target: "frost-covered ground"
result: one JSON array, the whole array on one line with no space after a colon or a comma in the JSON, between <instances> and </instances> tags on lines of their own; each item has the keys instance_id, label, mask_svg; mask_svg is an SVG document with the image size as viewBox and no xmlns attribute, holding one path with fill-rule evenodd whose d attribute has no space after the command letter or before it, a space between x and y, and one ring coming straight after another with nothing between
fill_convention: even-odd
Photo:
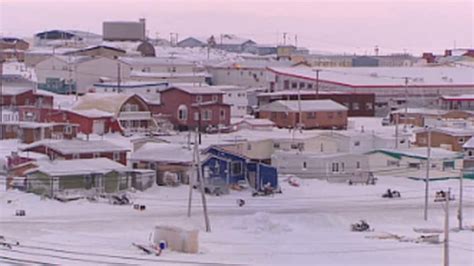
<instances>
[{"instance_id":1,"label":"frost-covered ground","mask_svg":"<svg viewBox=\"0 0 474 266\"><path fill-rule=\"evenodd\" d=\"M208 197L212 232L205 233L199 194L194 191L193 212L191 219L186 217L188 186L174 188L156 187L144 192L131 193L134 202L145 204L147 209L141 212L135 210L130 206L116 206L103 202L93 203L86 200L63 203L16 191L0 192L0 234L10 239L19 241L21 245L10 250L4 248L0 249L0 261L7 262L4 257L65 265L94 265L116 263L143 265L152 265L157 263L198 264L294 265L438 265L442 259L442 245L402 242L392 239L381 240L375 237L391 234L413 238L420 236L413 228L443 229L444 214L440 204L432 202L434 191L451 187L456 196L458 184L455 180L432 182L430 196L429 222L423 222L423 183L402 178L384 178L375 186L332 184L316 180L301 180L301 187L292 187L282 180L283 193L269 197L252 197L249 191L236 192L220 197ZM160 224L193 227L200 230L200 254L183 254L167 251L160 257L145 255L131 245L132 242L146 243L154 226ZM474 265L474 232L466 231L451 233L451 265ZM465 225L474 226L474 181L465 181ZM367 220L375 231L366 233L349 232L350 224L362 218ZM402 194L402 199L382 199L381 195L387 188L398 189ZM457 203L452 202L450 220L452 229L457 226L456 213ZM14 217L16 209L24 209L28 214L24 217ZM247 204L239 208L235 201L240 198L245 199Z\"/></svg>"}]
</instances>

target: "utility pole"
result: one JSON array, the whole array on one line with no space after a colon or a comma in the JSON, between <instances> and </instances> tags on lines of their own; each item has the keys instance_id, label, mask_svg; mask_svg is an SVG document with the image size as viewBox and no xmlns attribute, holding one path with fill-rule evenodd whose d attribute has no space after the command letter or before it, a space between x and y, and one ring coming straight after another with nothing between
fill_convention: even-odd
<instances>
[{"instance_id":1,"label":"utility pole","mask_svg":"<svg viewBox=\"0 0 474 266\"><path fill-rule=\"evenodd\" d=\"M462 209L463 199L463 182L464 174L467 172L465 171L467 170L463 169L460 174L459 191L459 199L458 214L459 230L463 230L463 213Z\"/></svg>"},{"instance_id":2,"label":"utility pole","mask_svg":"<svg viewBox=\"0 0 474 266\"><path fill-rule=\"evenodd\" d=\"M195 149L197 165L197 178L199 181L199 186L201 194L201 198L203 207L205 222L206 228L206 232L210 232L211 230L210 223L208 215L206 200L204 186L204 177L202 176L201 165L200 160L199 147L196 141L195 141L194 145Z\"/></svg>"},{"instance_id":3,"label":"utility pole","mask_svg":"<svg viewBox=\"0 0 474 266\"><path fill-rule=\"evenodd\" d=\"M319 72L322 70L320 69L314 69L316 70L312 70L316 73L316 86L315 91L316 89L316 94L318 97L319 99Z\"/></svg>"},{"instance_id":4,"label":"utility pole","mask_svg":"<svg viewBox=\"0 0 474 266\"><path fill-rule=\"evenodd\" d=\"M120 93L121 93L121 67L120 62L118 62L117 67L117 92Z\"/></svg>"},{"instance_id":5,"label":"utility pole","mask_svg":"<svg viewBox=\"0 0 474 266\"><path fill-rule=\"evenodd\" d=\"M190 175L189 178L189 186L188 205L188 209L187 216L190 217L191 217L191 209L192 201L193 181L193 176L195 175ZM196 133L194 137L193 154L193 165L192 163L193 170L196 170L195 174L197 174L197 170L198 172L199 170L197 166L197 155L196 150L197 152L196 145L196 141L197 135ZM189 130L188 139L188 145L189 147L190 137L190 132Z\"/></svg>"},{"instance_id":6,"label":"utility pole","mask_svg":"<svg viewBox=\"0 0 474 266\"><path fill-rule=\"evenodd\" d=\"M408 84L409 78L407 77L405 77L405 102L404 119L404 131L408 130L407 129L408 123Z\"/></svg>"},{"instance_id":7,"label":"utility pole","mask_svg":"<svg viewBox=\"0 0 474 266\"><path fill-rule=\"evenodd\" d=\"M450 196L450 190L449 188L446 194L445 192L445 219L444 238L444 266L449 266L449 202L451 197Z\"/></svg>"},{"instance_id":8,"label":"utility pole","mask_svg":"<svg viewBox=\"0 0 474 266\"><path fill-rule=\"evenodd\" d=\"M283 32L283 45L286 45L286 38L288 33L287 32Z\"/></svg>"},{"instance_id":9,"label":"utility pole","mask_svg":"<svg viewBox=\"0 0 474 266\"><path fill-rule=\"evenodd\" d=\"M395 119L395 149L398 149L399 143L399 114L396 114Z\"/></svg>"},{"instance_id":10,"label":"utility pole","mask_svg":"<svg viewBox=\"0 0 474 266\"><path fill-rule=\"evenodd\" d=\"M3 122L3 110L4 106L3 97L3 61L3 54L0 54L0 122ZM0 136L3 140L3 127L0 127Z\"/></svg>"},{"instance_id":11,"label":"utility pole","mask_svg":"<svg viewBox=\"0 0 474 266\"><path fill-rule=\"evenodd\" d=\"M428 219L428 210L429 192L429 183L430 177L429 179L430 172L431 162L430 164L431 150L431 128L428 128L427 135L427 154L426 167L425 186L425 194L424 213L424 220L427 221Z\"/></svg>"}]
</instances>

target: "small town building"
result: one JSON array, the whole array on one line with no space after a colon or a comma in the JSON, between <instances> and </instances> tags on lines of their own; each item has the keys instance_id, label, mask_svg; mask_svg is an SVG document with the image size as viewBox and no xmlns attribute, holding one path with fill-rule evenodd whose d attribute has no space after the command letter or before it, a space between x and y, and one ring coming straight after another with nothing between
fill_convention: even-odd
<instances>
[{"instance_id":1,"label":"small town building","mask_svg":"<svg viewBox=\"0 0 474 266\"><path fill-rule=\"evenodd\" d=\"M220 86L212 86L215 88L220 90L224 93L223 96L223 102L230 105L231 109L230 113L231 117L244 117L247 113L248 105L248 101L246 89L242 87L229 85L228 86L222 85Z\"/></svg>"},{"instance_id":2,"label":"small town building","mask_svg":"<svg viewBox=\"0 0 474 266\"><path fill-rule=\"evenodd\" d=\"M125 55L127 51L111 46L110 46L99 44L101 45L94 45L63 53L65 54L63 55L78 56L85 56L102 57L106 57L112 59L117 59L117 58Z\"/></svg>"},{"instance_id":3,"label":"small town building","mask_svg":"<svg viewBox=\"0 0 474 266\"><path fill-rule=\"evenodd\" d=\"M426 177L427 147L414 147L416 148L402 149L382 149L373 151L368 153L370 170L377 176L391 176L416 179L417 180L424 180ZM463 154L440 148L431 148L430 159L430 180L453 178L458 178L462 167L462 162Z\"/></svg>"},{"instance_id":4,"label":"small town building","mask_svg":"<svg viewBox=\"0 0 474 266\"><path fill-rule=\"evenodd\" d=\"M66 45L73 46L99 44L102 40L102 36L91 32L82 31L78 30L47 30L47 31L36 33L34 36L34 42L35 46L55 46L59 45L68 46Z\"/></svg>"},{"instance_id":5,"label":"small town building","mask_svg":"<svg viewBox=\"0 0 474 266\"><path fill-rule=\"evenodd\" d=\"M112 114L113 116L113 123L108 126L104 123L104 132L108 127L110 131L117 131L126 134L138 132L147 132L156 130L157 126L155 120L152 118L151 111L147 103L142 97L137 94L126 94L122 93L118 94L90 93L80 97L78 102L71 108L73 112L89 116L102 117ZM103 126L97 125L98 130ZM89 128L86 132L91 132ZM103 122L95 122L99 124Z\"/></svg>"},{"instance_id":6,"label":"small town building","mask_svg":"<svg viewBox=\"0 0 474 266\"><path fill-rule=\"evenodd\" d=\"M428 144L428 135L431 134L431 147L438 147L457 152L463 152L463 146L474 134L474 127L436 127L427 129L426 128L415 131L416 135L416 139L415 144L421 147L426 147Z\"/></svg>"},{"instance_id":7,"label":"small town building","mask_svg":"<svg viewBox=\"0 0 474 266\"><path fill-rule=\"evenodd\" d=\"M51 161L36 161L37 167L26 171L27 191L37 194L66 200L74 197L95 196L106 193L115 193L132 188L143 190L153 185L154 181L154 175L153 171L138 171L130 168L106 158L96 158L92 159L61 160Z\"/></svg>"},{"instance_id":8,"label":"small town building","mask_svg":"<svg viewBox=\"0 0 474 266\"><path fill-rule=\"evenodd\" d=\"M446 110L426 108L407 108L405 111L405 107L397 110L390 112L390 120L392 124L397 123L397 119L399 124L408 124L421 127L428 126L441 126L446 123L449 123L450 120L470 120L474 119L474 110Z\"/></svg>"},{"instance_id":9,"label":"small town building","mask_svg":"<svg viewBox=\"0 0 474 266\"><path fill-rule=\"evenodd\" d=\"M331 100L304 100L306 101L285 100L287 101L279 100L259 107L258 118L268 119L274 122L278 127L285 128L296 128L300 126L306 129L343 129L347 128L347 114L348 108Z\"/></svg>"},{"instance_id":10,"label":"small town building","mask_svg":"<svg viewBox=\"0 0 474 266\"><path fill-rule=\"evenodd\" d=\"M103 22L103 41L142 41L146 40L146 21L143 17L137 21L107 21Z\"/></svg>"},{"instance_id":11,"label":"small town building","mask_svg":"<svg viewBox=\"0 0 474 266\"><path fill-rule=\"evenodd\" d=\"M241 130L245 129L252 130L257 130L270 131L275 127L275 123L272 121L268 119L250 118L245 117L241 119L237 119L237 121L232 123L234 130Z\"/></svg>"},{"instance_id":12,"label":"small town building","mask_svg":"<svg viewBox=\"0 0 474 266\"><path fill-rule=\"evenodd\" d=\"M474 137L471 137L463 146L464 155L463 166L463 171L464 178L467 178L474 179Z\"/></svg>"},{"instance_id":13,"label":"small town building","mask_svg":"<svg viewBox=\"0 0 474 266\"><path fill-rule=\"evenodd\" d=\"M203 130L219 129L229 127L230 125L230 105L223 103L223 91L209 86L187 85L177 85L163 90L161 93L161 101L160 105L154 106L152 111L154 115L158 115L165 116L174 126L177 130L186 130L193 129L197 127Z\"/></svg>"},{"instance_id":14,"label":"small town building","mask_svg":"<svg viewBox=\"0 0 474 266\"><path fill-rule=\"evenodd\" d=\"M191 174L193 162L193 152L190 148L178 144L147 142L141 146L130 155L129 164L135 169L149 169L156 172L156 181L158 185L176 185L180 183L188 183Z\"/></svg>"},{"instance_id":15,"label":"small town building","mask_svg":"<svg viewBox=\"0 0 474 266\"><path fill-rule=\"evenodd\" d=\"M3 108L17 108L21 106L26 106L40 108L53 108L53 97L51 96L35 92L35 90L31 88L26 87L13 87L7 86L3 87L0 95L0 100Z\"/></svg>"},{"instance_id":16,"label":"small town building","mask_svg":"<svg viewBox=\"0 0 474 266\"><path fill-rule=\"evenodd\" d=\"M35 68L38 81L37 87L39 89L61 94L70 94L74 93L83 94L91 90L93 84L100 82L102 80L125 80L130 78L130 66L122 62L105 57L83 56L69 56L57 55L48 58L36 64Z\"/></svg>"},{"instance_id":17,"label":"small town building","mask_svg":"<svg viewBox=\"0 0 474 266\"><path fill-rule=\"evenodd\" d=\"M0 134L0 139L19 139L23 143L31 143L47 139L72 139L76 138L78 131L78 124L62 123L43 123L23 121L15 121L13 122L1 122L0 125L1 129Z\"/></svg>"},{"instance_id":18,"label":"small town building","mask_svg":"<svg viewBox=\"0 0 474 266\"><path fill-rule=\"evenodd\" d=\"M258 105L261 106L277 100L298 100L298 96L303 100L332 100L347 107L348 109L348 116L353 117L358 116L367 117L375 115L375 94L371 93L352 93L320 92L316 93L315 89L312 84L302 84L303 89L299 91L293 90L286 90L274 92L263 92L258 94ZM293 83L292 86L299 86L299 84Z\"/></svg>"},{"instance_id":19,"label":"small town building","mask_svg":"<svg viewBox=\"0 0 474 266\"><path fill-rule=\"evenodd\" d=\"M272 155L272 166L276 167L279 174L289 174L304 178L313 178L325 180L331 182L362 181L362 179L368 180L372 173L370 173L368 157L360 154L346 153L313 153L294 151L285 152L282 151L276 152Z\"/></svg>"},{"instance_id":20,"label":"small town building","mask_svg":"<svg viewBox=\"0 0 474 266\"><path fill-rule=\"evenodd\" d=\"M228 185L237 184L240 182L247 182L251 188L257 191L262 191L267 185L275 189L279 188L277 169L264 163L254 162L242 155L224 149L216 146L212 146L203 152L206 157L202 163L202 170L205 184L221 184Z\"/></svg>"},{"instance_id":21,"label":"small town building","mask_svg":"<svg viewBox=\"0 0 474 266\"><path fill-rule=\"evenodd\" d=\"M474 94L466 94L462 95L444 95L440 97L440 107L444 110L459 110L474 111Z\"/></svg>"},{"instance_id":22,"label":"small town building","mask_svg":"<svg viewBox=\"0 0 474 266\"><path fill-rule=\"evenodd\" d=\"M46 154L52 160L67 160L84 159L103 158L107 158L123 165L127 165L127 155L128 149L116 145L110 142L104 140L92 141L87 141L76 139L74 140L39 141L26 146L22 148L22 151L31 151Z\"/></svg>"},{"instance_id":23,"label":"small town building","mask_svg":"<svg viewBox=\"0 0 474 266\"><path fill-rule=\"evenodd\" d=\"M209 42L209 39L211 38L201 37L193 37L191 36L177 42L177 46L179 47L188 48L203 47L207 47Z\"/></svg>"}]
</instances>

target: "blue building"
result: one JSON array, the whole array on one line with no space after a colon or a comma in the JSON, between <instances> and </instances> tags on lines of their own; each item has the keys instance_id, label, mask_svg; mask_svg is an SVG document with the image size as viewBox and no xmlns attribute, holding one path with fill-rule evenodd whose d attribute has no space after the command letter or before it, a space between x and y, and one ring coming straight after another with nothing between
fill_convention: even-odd
<instances>
[{"instance_id":1,"label":"blue building","mask_svg":"<svg viewBox=\"0 0 474 266\"><path fill-rule=\"evenodd\" d=\"M202 171L206 183L224 183L228 185L239 183L241 181L247 181L250 186L257 191L262 191L265 185L269 185L274 189L278 188L278 176L276 168L266 164L252 161L243 155L232 152L216 146L212 146L203 152L208 156L202 163ZM216 180L221 182L214 182Z\"/></svg>"}]
</instances>

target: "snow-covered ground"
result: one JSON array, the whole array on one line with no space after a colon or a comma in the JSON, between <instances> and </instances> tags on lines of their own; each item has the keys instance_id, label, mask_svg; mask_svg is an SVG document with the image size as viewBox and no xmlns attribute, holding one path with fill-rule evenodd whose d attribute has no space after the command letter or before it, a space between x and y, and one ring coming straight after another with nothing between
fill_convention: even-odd
<instances>
[{"instance_id":1,"label":"snow-covered ground","mask_svg":"<svg viewBox=\"0 0 474 266\"><path fill-rule=\"evenodd\" d=\"M300 180L300 187L290 186L282 176L280 180L283 193L267 197L252 197L250 191L233 191L228 195L217 197L207 196L212 232L205 232L200 193L193 191L193 210L191 219L187 217L188 187L154 187L144 192L129 192L134 202L146 205L146 211L138 211L129 206L110 205L106 202L91 202L84 200L63 203L16 191L3 191L5 178L0 176L0 235L5 236L8 241L17 241L21 244L10 249L0 246L0 263L17 265L45 263L61 265L107 265L111 264L154 265L158 264L167 265L340 265L440 265L443 258L443 244L415 243L411 241L422 235L413 228L442 230L444 225L444 212L441 204L433 202L435 191L450 188L458 199L458 180L436 181L430 182L429 221L423 221L424 183L401 177L381 177L375 186L338 184L315 180ZM131 245L133 241L146 244L155 225L172 225L199 230L199 254L183 254L166 250L160 257L145 254ZM452 231L450 235L450 253L451 265L474 265L474 180L464 180L464 225L472 229L458 232ZM380 127L380 119L370 118L350 118L354 125L353 130L359 130L362 124L366 130L386 131L388 135L393 133L394 127ZM375 231L362 233L350 232L350 224L365 218ZM130 139L114 133L103 138L116 144L131 149ZM0 156L4 157L21 145L15 141L0 141ZM276 130L259 136L244 131L237 133L251 139L291 133ZM458 202L451 202L450 217L451 228L456 228ZM385 199L380 196L389 188L399 190L402 196L398 199ZM205 135L204 139L214 142L226 136ZM167 138L174 142L185 141L184 134ZM15 211L20 209L26 210L26 217L15 216ZM237 205L237 199L243 199L247 202L242 208ZM303 132L300 137L310 136L313 132ZM401 237L404 241L397 240L393 237ZM102 139L96 135L90 139ZM440 240L444 239L441 232Z\"/></svg>"},{"instance_id":2,"label":"snow-covered ground","mask_svg":"<svg viewBox=\"0 0 474 266\"><path fill-rule=\"evenodd\" d=\"M7 262L9 258L65 265L95 265L117 263L141 265L166 264L197 264L294 265L439 265L442 260L443 244L428 244L376 238L394 234L411 239L419 237L413 228L443 229L444 212L440 203L433 203L434 191L451 187L456 197L458 184L455 180L432 182L430 192L429 222L423 220L424 186L422 182L399 178L382 178L376 186L336 184L315 180L301 180L301 187L292 187L282 180L283 193L268 197L252 197L249 191L233 191L228 196L207 197L212 230L209 234L205 232L199 193L194 192L192 218L186 217L188 188L183 186L175 188L155 187L144 192L131 193L134 202L147 205L145 211L136 211L130 206L117 206L102 202L93 203L86 200L63 203L16 191L0 192L0 235L20 242L20 246L0 249L0 261ZM132 242L147 243L154 225L175 225L200 229L200 252L196 254L183 254L167 251L160 257L146 255L132 246ZM474 265L474 244L473 231L450 232L450 251L452 265ZM465 181L464 216L466 226L474 226L474 181ZM374 232L360 233L350 232L349 225L363 218L374 228ZM403 196L399 199L382 199L381 195L387 188L398 189ZM453 229L457 226L456 213L458 203L452 202L449 220ZM14 216L16 209L25 209L27 214L24 218ZM243 207L238 207L236 200L242 198L247 202Z\"/></svg>"}]
</instances>

